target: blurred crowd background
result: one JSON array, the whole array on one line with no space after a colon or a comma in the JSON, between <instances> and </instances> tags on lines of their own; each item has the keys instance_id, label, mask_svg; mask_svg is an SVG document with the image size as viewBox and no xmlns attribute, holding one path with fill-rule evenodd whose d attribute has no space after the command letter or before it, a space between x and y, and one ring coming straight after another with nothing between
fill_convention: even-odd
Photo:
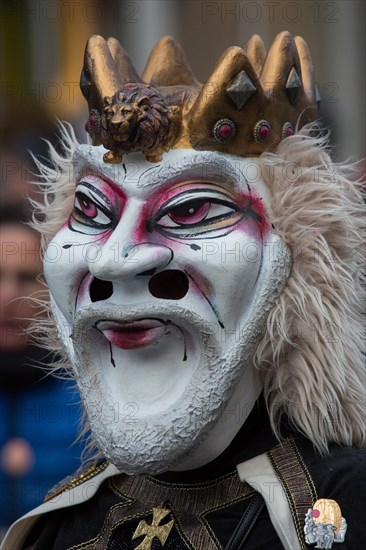
<instances>
[{"instance_id":1,"label":"blurred crowd background","mask_svg":"<svg viewBox=\"0 0 366 550\"><path fill-rule=\"evenodd\" d=\"M268 48L278 32L288 30L295 36L299 34L308 42L322 99L320 117L323 124L331 129L335 156L338 160L364 158L365 151L365 0L229 1L178 0L1 0L1 143L1 205L0 222L2 249L1 263L0 376L0 451L1 455L0 524L3 528L21 514L41 501L47 488L78 466L82 444L70 446L75 439L79 414L77 392L66 388L65 382L54 381L33 364L51 364L53 358L23 335L29 319L41 313L25 296L39 297L46 290L42 279L38 237L25 224L32 212L28 197L39 198L39 188L29 183L35 179L30 150L37 157L47 157L47 140L56 144L57 119L71 121L80 140L86 141L84 126L88 111L78 86L86 40L92 34L116 37L130 55L138 71L142 71L152 46L163 35L170 34L182 44L198 81L203 82L208 78L218 58L228 46L243 44L254 33L260 34Z\"/></svg>"}]
</instances>

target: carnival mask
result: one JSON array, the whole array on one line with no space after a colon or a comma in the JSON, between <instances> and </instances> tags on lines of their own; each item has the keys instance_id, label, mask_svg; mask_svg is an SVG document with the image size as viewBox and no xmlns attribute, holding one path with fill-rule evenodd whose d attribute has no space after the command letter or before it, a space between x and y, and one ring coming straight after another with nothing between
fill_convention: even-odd
<instances>
[{"instance_id":1,"label":"carnival mask","mask_svg":"<svg viewBox=\"0 0 366 550\"><path fill-rule=\"evenodd\" d=\"M122 471L129 474L164 471L170 468L194 467L212 459L224 449L244 422L262 389L259 373L253 367L251 359L269 311L288 274L290 261L288 250L272 229L269 210L270 191L260 176L260 161L214 152L175 149L168 152L157 165L146 161L141 153L129 154L126 164L108 164L103 161L104 147L79 146L74 158L75 186L74 207L67 222L51 242L45 254L45 271L52 298L54 313L60 334L73 366L95 441L106 457Z\"/></svg>"},{"instance_id":2,"label":"carnival mask","mask_svg":"<svg viewBox=\"0 0 366 550\"><path fill-rule=\"evenodd\" d=\"M262 389L262 379L252 360L268 315L289 273L290 258L287 246L280 240L270 220L271 189L262 174L261 152L275 151L281 140L293 134L296 126L315 119L317 108L317 96L310 57L305 41L286 32L279 34L267 54L262 40L255 34L243 48L230 47L219 60L208 81L201 86L192 73L181 47L170 37L163 37L154 48L140 78L127 54L116 39L92 36L87 43L80 85L90 110L86 126L93 145L79 146L74 156L75 200L68 220L46 250L45 269L60 335L74 369L94 439L105 456L122 471L129 474L193 468L209 462L226 448L246 419Z\"/></svg>"}]
</instances>

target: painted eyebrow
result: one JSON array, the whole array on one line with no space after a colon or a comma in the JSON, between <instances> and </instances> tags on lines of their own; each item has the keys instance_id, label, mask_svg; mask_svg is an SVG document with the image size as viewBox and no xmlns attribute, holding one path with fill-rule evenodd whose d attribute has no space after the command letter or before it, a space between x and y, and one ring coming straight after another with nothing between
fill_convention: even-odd
<instances>
[{"instance_id":1,"label":"painted eyebrow","mask_svg":"<svg viewBox=\"0 0 366 550\"><path fill-rule=\"evenodd\" d=\"M169 164L164 165L160 168L156 167L157 173L152 171L153 167L146 170L139 176L137 185L142 188L151 189L166 183L176 178L197 177L202 181L206 181L214 183L223 183L237 185L238 181L242 180L243 184L248 184L247 179L240 173L239 166L236 171L232 164L223 157L216 157L209 153L206 155L202 154L191 157L183 157Z\"/></svg>"},{"instance_id":2,"label":"painted eyebrow","mask_svg":"<svg viewBox=\"0 0 366 550\"><path fill-rule=\"evenodd\" d=\"M111 181L125 180L125 163L107 165L102 161L96 160L89 157L91 157L88 146L87 150L81 149L77 149L73 156L74 177L76 182L81 178L90 174Z\"/></svg>"},{"instance_id":3,"label":"painted eyebrow","mask_svg":"<svg viewBox=\"0 0 366 550\"><path fill-rule=\"evenodd\" d=\"M179 177L197 177L202 181L206 180L215 183L223 183L228 185L237 186L240 181L242 186L249 184L247 180L240 170L239 163L235 166L223 156L221 156L209 151L204 151L194 155L184 156L168 164L159 164L151 166L145 169L139 176L135 178L136 186L142 189L153 189ZM128 162L107 166L102 162L93 162L90 158L83 150L78 150L75 156L76 161L83 161L83 165L77 170L75 175L79 178L88 170L98 173L99 177L104 177L112 181L116 181L120 180L123 187L123 182L129 177L128 172Z\"/></svg>"}]
</instances>

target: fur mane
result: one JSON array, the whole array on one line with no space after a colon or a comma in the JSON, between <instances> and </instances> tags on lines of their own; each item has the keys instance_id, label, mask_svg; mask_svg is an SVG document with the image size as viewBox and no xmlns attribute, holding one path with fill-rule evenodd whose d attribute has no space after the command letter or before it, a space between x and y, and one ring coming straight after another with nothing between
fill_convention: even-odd
<instances>
[{"instance_id":1,"label":"fur mane","mask_svg":"<svg viewBox=\"0 0 366 550\"><path fill-rule=\"evenodd\" d=\"M148 96L150 100L151 108L146 111L146 119L141 122L138 129L138 143L148 148L152 148L160 143L166 136L169 126L169 121L167 115L167 109L161 98L153 90L149 89L143 94Z\"/></svg>"},{"instance_id":2,"label":"fur mane","mask_svg":"<svg viewBox=\"0 0 366 550\"><path fill-rule=\"evenodd\" d=\"M363 365L363 291L365 287L363 276L364 208L361 183L355 180L356 166L333 163L327 151L327 138L321 135L316 125L309 125L294 135L283 140L274 154L264 153L259 157L262 167L261 177L274 192L271 203L272 221L276 231L292 252L292 266L289 278L267 319L267 325L254 357L255 366L263 372L265 397L273 430L280 440L280 418L286 414L293 425L312 441L319 452L326 453L330 442L348 445L363 445L365 436L365 373ZM50 145L52 168L35 159L43 184L46 200L37 204L33 226L41 233L43 249L64 223L72 209L75 184L72 178L72 156L78 145L71 125L61 125L61 155ZM59 352L62 359L54 368L55 372L67 372L72 379L72 371L58 338L48 302L46 321L37 321L36 332L43 328L44 341L51 350ZM82 433L88 433L87 420ZM90 440L89 449L95 444Z\"/></svg>"}]
</instances>

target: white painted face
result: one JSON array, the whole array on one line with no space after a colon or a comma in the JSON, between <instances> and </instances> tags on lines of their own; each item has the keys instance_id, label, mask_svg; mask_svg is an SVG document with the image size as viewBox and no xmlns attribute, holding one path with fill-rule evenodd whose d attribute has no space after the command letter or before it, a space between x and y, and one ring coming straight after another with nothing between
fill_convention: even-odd
<instances>
[{"instance_id":1,"label":"white painted face","mask_svg":"<svg viewBox=\"0 0 366 550\"><path fill-rule=\"evenodd\" d=\"M159 164L148 163L140 153L129 155L125 164L114 165L103 163L103 147L80 146L75 156L76 193L74 209L69 219L51 242L45 255L45 273L51 291L54 313L61 337L71 360L96 442L107 458L125 473L156 472L195 467L208 462L226 448L247 417L262 388L258 373L252 366L251 358L269 311L288 274L290 261L288 249L272 231L268 210L270 191L260 178L258 161L211 152L172 149Z\"/></svg>"}]
</instances>

